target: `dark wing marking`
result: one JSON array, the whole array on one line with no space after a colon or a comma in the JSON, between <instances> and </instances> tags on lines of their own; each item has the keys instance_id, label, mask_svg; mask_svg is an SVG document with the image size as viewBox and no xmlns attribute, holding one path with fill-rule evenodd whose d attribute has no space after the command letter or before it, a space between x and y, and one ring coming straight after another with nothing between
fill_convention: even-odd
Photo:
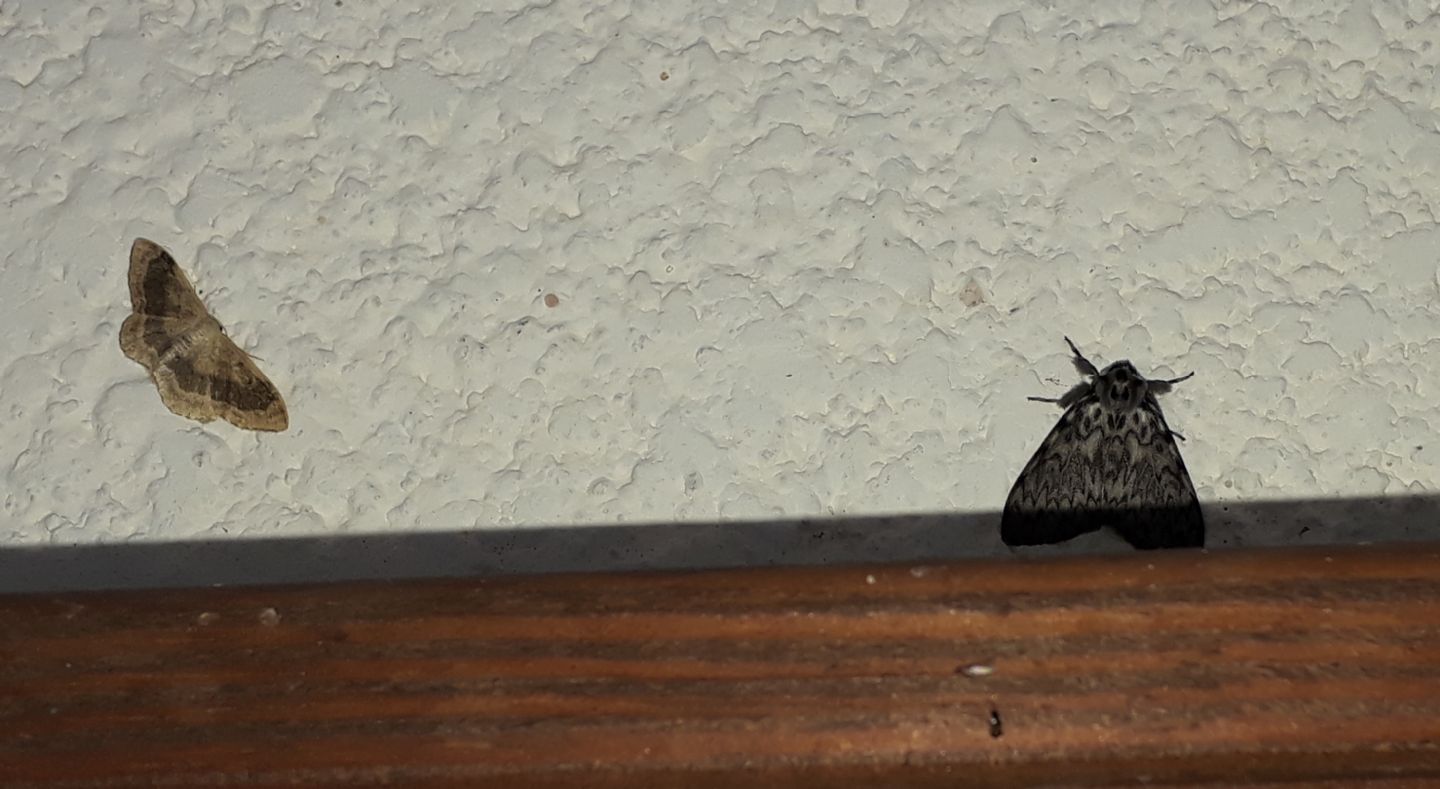
<instances>
[{"instance_id":1,"label":"dark wing marking","mask_svg":"<svg viewBox=\"0 0 1440 789\"><path fill-rule=\"evenodd\" d=\"M138 237L132 244L128 281L134 313L167 319L190 320L209 314L189 280L168 252L155 243Z\"/></svg>"}]
</instances>

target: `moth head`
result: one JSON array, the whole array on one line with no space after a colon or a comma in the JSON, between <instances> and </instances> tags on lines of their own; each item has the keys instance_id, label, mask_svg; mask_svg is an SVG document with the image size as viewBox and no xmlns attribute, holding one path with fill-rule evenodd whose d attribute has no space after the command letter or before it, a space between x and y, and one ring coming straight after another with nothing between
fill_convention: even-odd
<instances>
[{"instance_id":1,"label":"moth head","mask_svg":"<svg viewBox=\"0 0 1440 789\"><path fill-rule=\"evenodd\" d=\"M1129 361L1121 360L1108 365L1095 379L1094 388L1102 404L1111 409L1129 409L1138 407L1146 395L1148 382Z\"/></svg>"}]
</instances>

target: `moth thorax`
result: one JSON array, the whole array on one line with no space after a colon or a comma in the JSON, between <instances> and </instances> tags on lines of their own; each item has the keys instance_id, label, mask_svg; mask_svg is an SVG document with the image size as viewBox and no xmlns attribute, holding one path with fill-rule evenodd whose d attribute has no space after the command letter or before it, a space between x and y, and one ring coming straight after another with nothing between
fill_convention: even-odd
<instances>
[{"instance_id":1,"label":"moth thorax","mask_svg":"<svg viewBox=\"0 0 1440 789\"><path fill-rule=\"evenodd\" d=\"M1139 406L1147 391L1147 382L1128 361L1118 361L1105 368L1095 380L1095 389L1103 406L1113 409L1131 409Z\"/></svg>"}]
</instances>

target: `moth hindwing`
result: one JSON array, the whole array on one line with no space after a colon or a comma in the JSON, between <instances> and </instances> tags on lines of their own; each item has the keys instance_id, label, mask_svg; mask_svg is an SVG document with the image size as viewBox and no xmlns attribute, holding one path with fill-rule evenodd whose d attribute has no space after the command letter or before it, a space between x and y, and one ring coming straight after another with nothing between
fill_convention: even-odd
<instances>
[{"instance_id":1,"label":"moth hindwing","mask_svg":"<svg viewBox=\"0 0 1440 789\"><path fill-rule=\"evenodd\" d=\"M1001 539L1010 546L1058 543L1109 525L1136 549L1204 547L1204 522L1194 489L1175 439L1184 437L1170 430L1156 398L1193 374L1170 380L1144 379L1130 362L1122 359L1099 371L1066 337L1076 369L1087 379L1058 398L1029 398L1034 401L1057 403L1066 410L1017 478L1006 501L1001 524Z\"/></svg>"}]
</instances>

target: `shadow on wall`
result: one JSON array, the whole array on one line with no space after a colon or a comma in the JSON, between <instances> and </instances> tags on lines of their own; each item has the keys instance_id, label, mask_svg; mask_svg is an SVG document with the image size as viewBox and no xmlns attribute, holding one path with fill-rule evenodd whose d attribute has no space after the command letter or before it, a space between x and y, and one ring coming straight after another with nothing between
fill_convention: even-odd
<instances>
[{"instance_id":1,"label":"shadow on wall","mask_svg":"<svg viewBox=\"0 0 1440 789\"><path fill-rule=\"evenodd\" d=\"M0 549L0 593L261 584L571 572L910 562L998 556L1115 553L1133 550L1106 529L1060 545L1012 550L999 541L997 512L762 521L532 528L170 543L140 543ZM1397 541L1440 541L1440 496L1213 503L1205 505L1208 550L1252 546L1344 544Z\"/></svg>"}]
</instances>

